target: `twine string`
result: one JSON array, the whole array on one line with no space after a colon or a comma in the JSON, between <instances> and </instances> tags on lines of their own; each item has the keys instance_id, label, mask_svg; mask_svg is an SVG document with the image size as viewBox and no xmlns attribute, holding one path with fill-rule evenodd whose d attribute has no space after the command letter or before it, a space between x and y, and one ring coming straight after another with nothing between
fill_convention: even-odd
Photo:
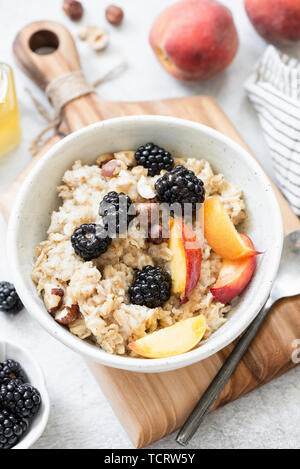
<instances>
[{"instance_id":1,"label":"twine string","mask_svg":"<svg viewBox=\"0 0 300 469\"><path fill-rule=\"evenodd\" d=\"M46 88L46 94L50 103L51 103L54 108L54 114L51 116L33 94L30 89L26 88L24 89L29 95L37 112L49 123L37 136L33 141L30 147L31 153L35 156L41 148L42 142L44 135L53 129L57 132L62 121L62 110L66 104L73 100L91 93L95 93L97 87L114 74L121 71L126 67L127 63L123 60L122 62L113 67L104 74L93 83L89 84L81 71L78 71L66 74L52 81Z\"/></svg>"}]
</instances>

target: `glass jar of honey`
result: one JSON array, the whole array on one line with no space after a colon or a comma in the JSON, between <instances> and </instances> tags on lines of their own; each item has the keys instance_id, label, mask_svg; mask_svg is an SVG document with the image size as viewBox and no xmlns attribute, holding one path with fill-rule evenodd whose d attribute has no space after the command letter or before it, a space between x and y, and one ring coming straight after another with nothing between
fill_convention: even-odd
<instances>
[{"instance_id":1,"label":"glass jar of honey","mask_svg":"<svg viewBox=\"0 0 300 469\"><path fill-rule=\"evenodd\" d=\"M10 150L20 142L21 137L21 133L18 106L15 89L13 73L11 67L4 63L0 63L0 156Z\"/></svg>"}]
</instances>

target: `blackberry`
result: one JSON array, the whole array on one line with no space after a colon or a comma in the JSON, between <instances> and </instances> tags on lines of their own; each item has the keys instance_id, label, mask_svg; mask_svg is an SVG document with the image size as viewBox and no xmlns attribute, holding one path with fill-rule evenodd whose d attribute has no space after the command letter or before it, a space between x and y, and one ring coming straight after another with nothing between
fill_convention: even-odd
<instances>
[{"instance_id":1,"label":"blackberry","mask_svg":"<svg viewBox=\"0 0 300 469\"><path fill-rule=\"evenodd\" d=\"M89 261L98 257L102 254L106 252L111 242L111 238L108 236L106 231L102 225L96 224L84 224L77 228L71 237L71 242L75 252L79 256L86 261Z\"/></svg>"},{"instance_id":2,"label":"blackberry","mask_svg":"<svg viewBox=\"0 0 300 469\"><path fill-rule=\"evenodd\" d=\"M129 196L128 196L122 192L118 193L114 191L111 191L104 197L100 204L99 211L99 215L103 217L104 224L105 228L111 237L115 237L117 233L124 233L127 229L130 222L136 215L132 202Z\"/></svg>"},{"instance_id":3,"label":"blackberry","mask_svg":"<svg viewBox=\"0 0 300 469\"><path fill-rule=\"evenodd\" d=\"M152 143L148 143L144 146L140 146L135 154L135 158L138 165L142 165L143 167L148 168L148 176L154 176L159 174L164 169L168 171L172 169L174 165L174 161L172 156L169 152L162 148Z\"/></svg>"},{"instance_id":4,"label":"blackberry","mask_svg":"<svg viewBox=\"0 0 300 469\"><path fill-rule=\"evenodd\" d=\"M153 267L147 264L143 269L136 272L134 283L130 287L128 293L132 304L144 305L150 308L161 306L170 298L171 290L171 278L168 272L159 267Z\"/></svg>"},{"instance_id":5,"label":"blackberry","mask_svg":"<svg viewBox=\"0 0 300 469\"><path fill-rule=\"evenodd\" d=\"M23 309L23 305L15 289L14 285L3 280L0 284L0 310L12 314L16 314Z\"/></svg>"},{"instance_id":6,"label":"blackberry","mask_svg":"<svg viewBox=\"0 0 300 469\"><path fill-rule=\"evenodd\" d=\"M41 397L39 391L29 384L24 384L17 380L12 380L5 384L0 385L0 407L4 408L9 411L13 412L17 416L26 419L31 420L37 413L40 407L41 401Z\"/></svg>"},{"instance_id":7,"label":"blackberry","mask_svg":"<svg viewBox=\"0 0 300 469\"><path fill-rule=\"evenodd\" d=\"M164 202L171 204L179 203L183 209L186 203L192 204L192 210L195 211L197 203L202 203L205 198L205 191L203 181L197 177L193 171L186 169L184 166L180 165L175 167L172 171L165 173L162 177L158 179L155 185L155 188L157 192L157 198L160 202Z\"/></svg>"},{"instance_id":8,"label":"blackberry","mask_svg":"<svg viewBox=\"0 0 300 469\"><path fill-rule=\"evenodd\" d=\"M18 362L9 359L2 363L0 363L0 385L2 384L6 384L11 380L18 380L23 383L27 382L27 378L25 373Z\"/></svg>"},{"instance_id":9,"label":"blackberry","mask_svg":"<svg viewBox=\"0 0 300 469\"><path fill-rule=\"evenodd\" d=\"M9 449L15 446L27 430L28 426L28 421L15 416L14 414L9 411L4 409L2 411L0 408L0 449Z\"/></svg>"}]
</instances>

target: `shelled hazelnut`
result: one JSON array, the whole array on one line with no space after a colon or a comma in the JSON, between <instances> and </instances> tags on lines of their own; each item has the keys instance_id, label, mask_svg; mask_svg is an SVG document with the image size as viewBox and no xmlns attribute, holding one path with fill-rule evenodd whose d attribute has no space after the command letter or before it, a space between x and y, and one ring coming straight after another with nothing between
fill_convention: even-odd
<instances>
[{"instance_id":1,"label":"shelled hazelnut","mask_svg":"<svg viewBox=\"0 0 300 469\"><path fill-rule=\"evenodd\" d=\"M106 29L97 27L96 25L88 25L90 26L85 26L81 28L78 32L78 37L82 40L87 42L91 48L97 52L104 50L107 46L109 42L109 33Z\"/></svg>"}]
</instances>

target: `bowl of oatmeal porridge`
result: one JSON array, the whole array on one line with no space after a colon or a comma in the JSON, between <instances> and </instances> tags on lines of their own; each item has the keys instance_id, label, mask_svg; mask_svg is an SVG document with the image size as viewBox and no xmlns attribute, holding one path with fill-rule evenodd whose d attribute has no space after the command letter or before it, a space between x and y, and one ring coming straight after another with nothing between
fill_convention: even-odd
<instances>
[{"instance_id":1,"label":"bowl of oatmeal porridge","mask_svg":"<svg viewBox=\"0 0 300 469\"><path fill-rule=\"evenodd\" d=\"M208 357L234 340L251 322L266 301L279 264L282 244L282 221L279 207L269 181L256 161L239 145L210 128L180 119L156 116L138 116L113 119L92 125L67 137L53 147L37 164L22 187L12 214L8 231L8 251L16 289L29 312L52 335L77 352L103 365L140 372L162 372L183 367Z\"/></svg>"}]
</instances>

